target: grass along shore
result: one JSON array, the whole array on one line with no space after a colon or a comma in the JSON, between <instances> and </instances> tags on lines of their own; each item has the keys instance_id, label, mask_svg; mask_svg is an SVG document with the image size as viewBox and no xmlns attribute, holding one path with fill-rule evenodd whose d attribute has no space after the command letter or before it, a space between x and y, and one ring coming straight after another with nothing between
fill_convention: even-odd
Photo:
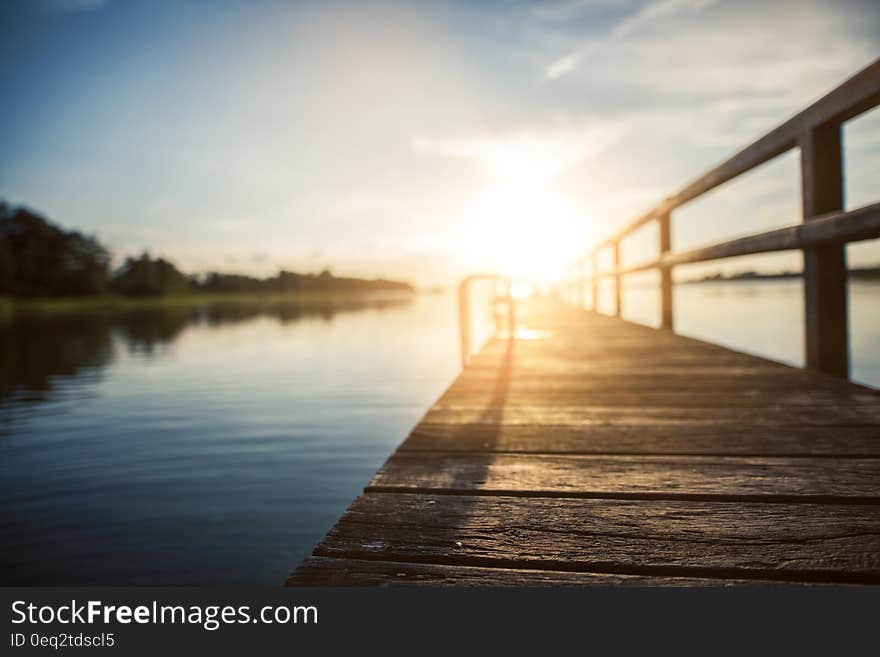
<instances>
[{"instance_id":1,"label":"grass along shore","mask_svg":"<svg viewBox=\"0 0 880 657\"><path fill-rule=\"evenodd\" d=\"M18 314L38 315L63 314L81 312L120 312L137 309L203 306L221 304L244 304L293 303L323 305L341 305L371 299L402 299L414 296L416 292L378 290L353 292L337 291L320 291L257 293L197 293L151 297L130 297L111 294L87 297L67 297L27 299L0 297L0 321L8 320Z\"/></svg>"}]
</instances>

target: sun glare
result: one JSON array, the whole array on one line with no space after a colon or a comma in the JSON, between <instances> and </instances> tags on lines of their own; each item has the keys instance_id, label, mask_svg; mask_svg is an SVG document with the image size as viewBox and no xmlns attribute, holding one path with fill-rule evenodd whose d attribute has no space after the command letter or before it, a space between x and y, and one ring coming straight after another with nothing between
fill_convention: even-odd
<instances>
[{"instance_id":1,"label":"sun glare","mask_svg":"<svg viewBox=\"0 0 880 657\"><path fill-rule=\"evenodd\" d=\"M496 182L478 197L472 209L473 245L477 259L499 272L518 280L537 282L552 282L560 278L569 259L561 255L570 253L576 236L573 229L578 219L570 202L556 188L552 180L540 166L531 167L524 161L505 163Z\"/></svg>"},{"instance_id":2,"label":"sun glare","mask_svg":"<svg viewBox=\"0 0 880 657\"><path fill-rule=\"evenodd\" d=\"M520 299L528 297L534 294L535 290L532 284L519 282L511 285L510 295L516 299Z\"/></svg>"}]
</instances>

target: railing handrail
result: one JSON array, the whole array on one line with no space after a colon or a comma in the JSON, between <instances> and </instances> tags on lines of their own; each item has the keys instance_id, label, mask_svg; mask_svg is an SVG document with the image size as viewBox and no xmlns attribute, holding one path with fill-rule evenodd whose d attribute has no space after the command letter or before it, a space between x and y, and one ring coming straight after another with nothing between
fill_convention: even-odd
<instances>
[{"instance_id":1,"label":"railing handrail","mask_svg":"<svg viewBox=\"0 0 880 657\"><path fill-rule=\"evenodd\" d=\"M880 59L877 59L817 101L681 189L594 246L591 252L575 261L576 276L568 282L575 287L582 306L587 279L592 281L594 310L599 292L598 279L610 276L615 280L616 314L621 314L621 279L623 275L653 269L660 270L661 328L672 330L672 268L679 265L753 254L799 249L804 252L806 366L839 376L848 376L849 366L847 316L845 243L880 237L880 202L849 211L843 211L843 168L841 128L844 122L880 105ZM671 212L725 183L796 147L800 148L802 181L803 223L677 253L671 251ZM625 238L652 221L658 221L660 252L656 260L627 267L621 266L620 247ZM611 247L614 263L610 271L601 271L598 262L600 252ZM587 260L591 262L590 275L584 271Z\"/></svg>"}]
</instances>

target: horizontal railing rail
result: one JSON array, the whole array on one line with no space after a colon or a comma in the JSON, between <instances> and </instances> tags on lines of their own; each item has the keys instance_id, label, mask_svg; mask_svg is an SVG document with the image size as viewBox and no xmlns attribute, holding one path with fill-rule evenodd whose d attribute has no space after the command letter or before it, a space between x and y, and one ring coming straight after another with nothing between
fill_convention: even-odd
<instances>
[{"instance_id":1,"label":"horizontal railing rail","mask_svg":"<svg viewBox=\"0 0 880 657\"><path fill-rule=\"evenodd\" d=\"M843 211L843 162L841 130L843 124L880 104L880 63L878 59L805 109L597 244L587 255L577 260L567 281L569 297L576 297L579 305L583 305L587 282L592 281L593 310L598 307L599 279L606 277L614 278L615 313L620 316L622 298L621 279L624 275L655 269L660 271L661 329L674 329L672 298L672 271L675 266L740 256L799 249L804 253L805 342L807 367L844 377L849 375L846 243L880 237L880 203L849 211ZM803 216L800 224L677 253L671 250L671 220L673 211L698 197L794 148L800 149ZM659 255L655 260L626 267L621 265L621 244L624 239L651 222L656 222L659 230ZM611 250L611 267L604 271L599 265L600 254L606 250Z\"/></svg>"},{"instance_id":2,"label":"horizontal railing rail","mask_svg":"<svg viewBox=\"0 0 880 657\"><path fill-rule=\"evenodd\" d=\"M625 275L663 267L704 262L740 256L810 248L830 244L848 243L880 237L880 202L847 212L832 213L818 217L810 222L782 228L676 253L668 253L656 260L605 272L601 275Z\"/></svg>"}]
</instances>

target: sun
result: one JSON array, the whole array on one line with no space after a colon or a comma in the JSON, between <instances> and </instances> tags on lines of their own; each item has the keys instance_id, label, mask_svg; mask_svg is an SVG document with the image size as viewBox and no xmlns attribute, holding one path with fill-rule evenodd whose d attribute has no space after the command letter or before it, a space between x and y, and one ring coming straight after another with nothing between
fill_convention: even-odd
<instances>
[{"instance_id":1,"label":"sun","mask_svg":"<svg viewBox=\"0 0 880 657\"><path fill-rule=\"evenodd\" d=\"M472 233L470 237L475 259L494 271L518 280L537 282L554 282L561 277L577 249L578 217L574 207L556 187L552 178L542 174L540 167L530 167L527 161L510 163L503 170L504 174L475 199L472 209L471 223Z\"/></svg>"}]
</instances>

